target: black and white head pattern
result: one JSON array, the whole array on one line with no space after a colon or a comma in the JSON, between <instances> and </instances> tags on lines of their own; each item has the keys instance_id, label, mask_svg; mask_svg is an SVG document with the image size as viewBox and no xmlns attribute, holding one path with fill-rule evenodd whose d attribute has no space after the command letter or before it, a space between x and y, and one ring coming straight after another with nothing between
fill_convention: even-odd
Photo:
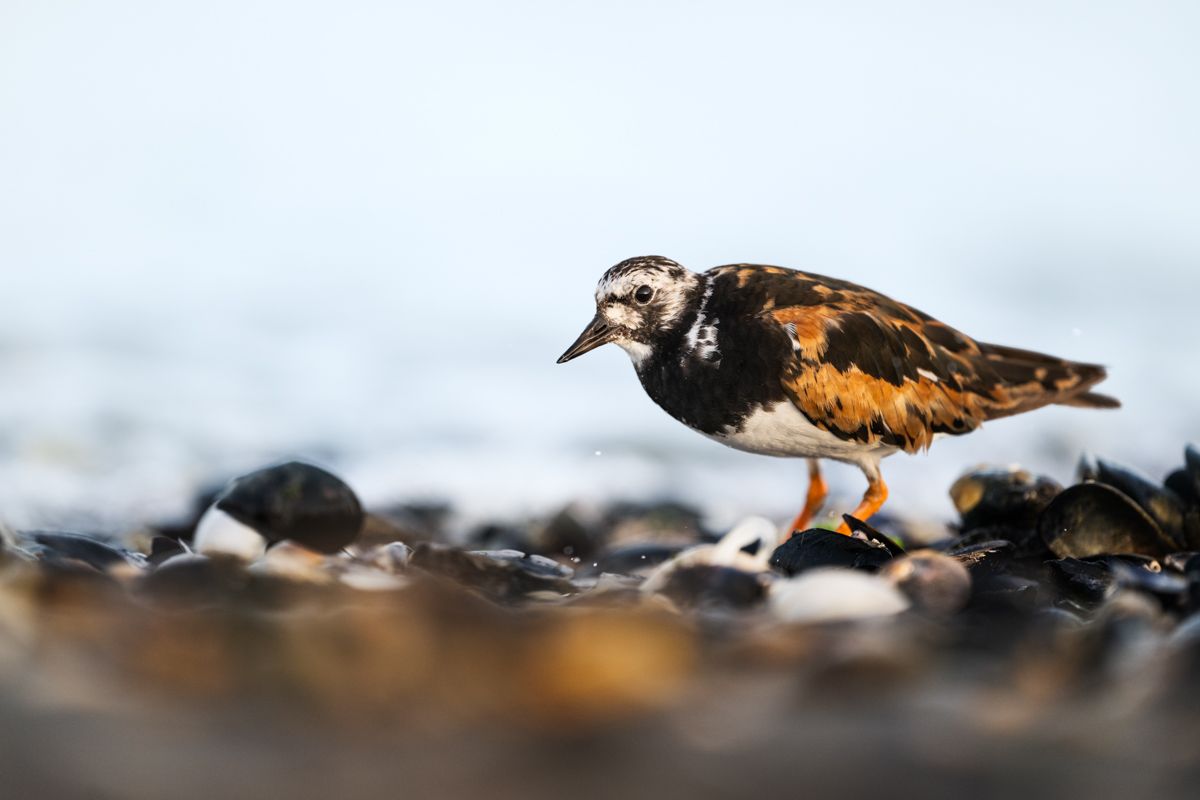
<instances>
[{"instance_id":1,"label":"black and white head pattern","mask_svg":"<svg viewBox=\"0 0 1200 800\"><path fill-rule=\"evenodd\" d=\"M613 329L613 341L624 349L637 364L652 354L654 343L660 334L674 327L684 314L701 281L700 277L670 259L659 256L645 256L626 260L609 269L599 281L596 291L597 314Z\"/></svg>"}]
</instances>

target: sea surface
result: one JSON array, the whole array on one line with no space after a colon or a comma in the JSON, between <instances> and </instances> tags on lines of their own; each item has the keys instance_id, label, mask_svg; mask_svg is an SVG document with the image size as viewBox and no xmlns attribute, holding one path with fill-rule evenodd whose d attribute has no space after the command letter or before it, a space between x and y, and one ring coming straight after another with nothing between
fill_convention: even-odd
<instances>
[{"instance_id":1,"label":"sea surface","mask_svg":"<svg viewBox=\"0 0 1200 800\"><path fill-rule=\"evenodd\" d=\"M1002 10L928 2L900 13L884 2L824 8L751 1L733 14L719 4L619 3L593 8L542 3L381 6L357 2L335 15L317 4L218 2L192 8L121 2L100 6L17 3L0 10L0 512L6 525L118 530L183 514L196 491L278 458L308 458L337 470L375 507L407 501L449 501L467 520L622 499L672 497L700 504L718 526L750 511L787 519L803 499L804 464L734 452L681 428L646 399L623 352L609 347L562 367L553 363L591 316L593 284L607 266L631 255L662 253L696 269L738 261L782 264L854 280L913 304L980 339L1108 364L1120 412L1046 409L884 464L895 514L940 522L952 516L946 490L953 477L976 462L1019 463L1067 481L1085 450L1120 460L1157 477L1180 461L1184 442L1200 440L1200 381L1196 313L1200 292L1200 111L1195 6L1184 3L1090 6L1082 17L1065 4L1015 3ZM851 508L864 487L852 468L831 468L835 505Z\"/></svg>"}]
</instances>

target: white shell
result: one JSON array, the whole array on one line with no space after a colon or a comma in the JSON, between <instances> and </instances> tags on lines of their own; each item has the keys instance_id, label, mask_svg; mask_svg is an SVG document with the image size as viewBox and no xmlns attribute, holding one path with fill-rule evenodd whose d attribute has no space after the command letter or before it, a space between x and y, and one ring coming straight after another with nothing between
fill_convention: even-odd
<instances>
[{"instance_id":1,"label":"white shell","mask_svg":"<svg viewBox=\"0 0 1200 800\"><path fill-rule=\"evenodd\" d=\"M814 569L793 579L774 582L769 589L769 607L775 617L785 622L802 623L817 623L853 620L894 615L909 609L909 601L898 589L885 579L870 574L844 569Z\"/></svg>"},{"instance_id":2,"label":"white shell","mask_svg":"<svg viewBox=\"0 0 1200 800\"><path fill-rule=\"evenodd\" d=\"M206 555L231 555L251 562L265 554L267 542L265 538L252 528L238 521L214 505L207 510L198 524L193 540L193 549L197 552Z\"/></svg>"},{"instance_id":3,"label":"white shell","mask_svg":"<svg viewBox=\"0 0 1200 800\"><path fill-rule=\"evenodd\" d=\"M764 517L747 517L714 544L697 545L681 552L654 570L641 585L641 592L654 593L662 589L673 571L680 568L696 565L726 566L754 573L767 571L770 557L780 540L781 534L776 525ZM755 555L743 552L742 548L757 541L760 545Z\"/></svg>"}]
</instances>

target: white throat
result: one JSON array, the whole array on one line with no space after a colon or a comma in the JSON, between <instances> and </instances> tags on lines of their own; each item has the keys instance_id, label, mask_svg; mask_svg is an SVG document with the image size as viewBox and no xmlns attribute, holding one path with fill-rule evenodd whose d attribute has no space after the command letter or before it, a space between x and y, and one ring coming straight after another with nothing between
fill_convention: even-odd
<instances>
[{"instance_id":1,"label":"white throat","mask_svg":"<svg viewBox=\"0 0 1200 800\"><path fill-rule=\"evenodd\" d=\"M652 346L644 343L622 338L614 341L615 343L627 352L636 367L641 365L653 352Z\"/></svg>"}]
</instances>

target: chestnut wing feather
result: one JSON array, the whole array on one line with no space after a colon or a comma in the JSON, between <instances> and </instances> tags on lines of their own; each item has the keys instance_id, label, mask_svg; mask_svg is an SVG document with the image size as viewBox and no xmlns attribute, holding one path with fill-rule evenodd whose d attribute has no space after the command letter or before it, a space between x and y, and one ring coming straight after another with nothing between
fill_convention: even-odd
<instances>
[{"instance_id":1,"label":"chestnut wing feather","mask_svg":"<svg viewBox=\"0 0 1200 800\"><path fill-rule=\"evenodd\" d=\"M1113 399L1087 392L1106 376L1103 367L1067 361L1037 353L981 343L915 309L863 287L810 274L779 270L761 277L773 283L787 280L792 305L770 306L763 316L782 327L792 343L792 354L781 379L787 396L814 424L844 439L894 447L913 452L928 448L937 433L956 435L976 430L985 420L1011 415L1053 403L1107 407L1117 405Z\"/></svg>"}]
</instances>

